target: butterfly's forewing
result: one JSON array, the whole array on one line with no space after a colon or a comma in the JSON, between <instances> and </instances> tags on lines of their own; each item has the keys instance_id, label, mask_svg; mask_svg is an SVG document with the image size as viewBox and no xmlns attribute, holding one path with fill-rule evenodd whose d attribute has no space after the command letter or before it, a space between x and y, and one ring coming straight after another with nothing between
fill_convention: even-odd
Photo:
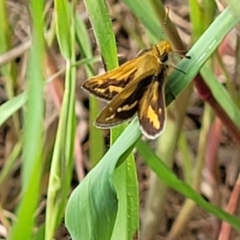
<instances>
[{"instance_id":1,"label":"butterfly's forewing","mask_svg":"<svg viewBox=\"0 0 240 240\"><path fill-rule=\"evenodd\" d=\"M161 73L157 76L155 78L152 82L148 87L142 96L142 97L139 102L138 116L139 120L140 127L145 136L150 139L154 139L160 135L163 129L165 121L165 106L164 85L166 77L165 70L164 68Z\"/></svg>"},{"instance_id":2,"label":"butterfly's forewing","mask_svg":"<svg viewBox=\"0 0 240 240\"><path fill-rule=\"evenodd\" d=\"M152 75L148 77L140 80L136 79L135 81L130 84L121 92L105 107L97 118L95 124L97 126L103 128L108 128L112 126L114 126L120 123L131 119L137 111L138 109L139 101L142 97L147 88L151 83L152 79Z\"/></svg>"},{"instance_id":3,"label":"butterfly's forewing","mask_svg":"<svg viewBox=\"0 0 240 240\"><path fill-rule=\"evenodd\" d=\"M149 75L153 75L156 70L159 66L157 60L152 54L152 52L147 50L144 54L132 60L127 62L119 67L112 70L101 75L99 75L89 79L83 83L82 88L87 91L99 98L106 101L110 101L112 99L118 94L129 84L139 78L143 79L149 76Z\"/></svg>"},{"instance_id":4,"label":"butterfly's forewing","mask_svg":"<svg viewBox=\"0 0 240 240\"><path fill-rule=\"evenodd\" d=\"M137 69L131 62L127 62L127 64L124 64L118 68L112 70L102 75L97 76L90 79L85 82L82 86L83 89L86 90L101 99L108 101L110 100L119 93L120 93L125 86L132 80Z\"/></svg>"}]
</instances>

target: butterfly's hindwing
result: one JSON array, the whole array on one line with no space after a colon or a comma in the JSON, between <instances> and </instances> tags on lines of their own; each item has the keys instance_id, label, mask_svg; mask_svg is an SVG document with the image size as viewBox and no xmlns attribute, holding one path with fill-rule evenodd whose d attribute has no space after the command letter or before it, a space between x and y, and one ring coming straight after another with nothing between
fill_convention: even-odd
<instances>
[{"instance_id":1,"label":"butterfly's hindwing","mask_svg":"<svg viewBox=\"0 0 240 240\"><path fill-rule=\"evenodd\" d=\"M156 137L160 135L163 129L165 121L165 105L164 86L166 77L165 74L166 71L164 67L161 73L157 76L147 88L139 102L138 116L141 129L145 136L146 136L151 139L155 139Z\"/></svg>"}]
</instances>

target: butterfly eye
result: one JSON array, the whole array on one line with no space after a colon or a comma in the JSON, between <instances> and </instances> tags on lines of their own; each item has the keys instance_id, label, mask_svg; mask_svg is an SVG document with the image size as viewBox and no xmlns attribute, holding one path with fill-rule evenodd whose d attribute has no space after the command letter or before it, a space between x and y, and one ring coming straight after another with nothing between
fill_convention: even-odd
<instances>
[{"instance_id":1,"label":"butterfly eye","mask_svg":"<svg viewBox=\"0 0 240 240\"><path fill-rule=\"evenodd\" d=\"M167 61L168 59L168 53L162 53L164 54L160 55L160 61L163 63Z\"/></svg>"}]
</instances>

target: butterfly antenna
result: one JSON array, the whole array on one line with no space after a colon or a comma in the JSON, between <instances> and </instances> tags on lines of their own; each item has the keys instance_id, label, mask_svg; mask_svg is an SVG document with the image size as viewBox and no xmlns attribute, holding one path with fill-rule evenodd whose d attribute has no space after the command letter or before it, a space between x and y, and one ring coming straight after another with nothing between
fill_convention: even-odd
<instances>
[{"instance_id":1,"label":"butterfly antenna","mask_svg":"<svg viewBox=\"0 0 240 240\"><path fill-rule=\"evenodd\" d=\"M166 7L166 12L165 17L163 23L162 29L161 32L162 37L166 26L166 25L169 13L169 7Z\"/></svg>"},{"instance_id":2,"label":"butterfly antenna","mask_svg":"<svg viewBox=\"0 0 240 240\"><path fill-rule=\"evenodd\" d=\"M179 51L174 51L172 52L176 54L181 58L191 59L191 56L185 55L180 53L182 52L186 52L186 50L179 50L181 51L177 50Z\"/></svg>"}]
</instances>

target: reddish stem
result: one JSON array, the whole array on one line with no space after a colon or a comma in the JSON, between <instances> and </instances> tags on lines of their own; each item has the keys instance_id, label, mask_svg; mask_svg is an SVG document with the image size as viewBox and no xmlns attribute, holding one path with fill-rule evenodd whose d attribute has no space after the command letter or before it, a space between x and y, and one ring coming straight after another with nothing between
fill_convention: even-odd
<instances>
[{"instance_id":1,"label":"reddish stem","mask_svg":"<svg viewBox=\"0 0 240 240\"><path fill-rule=\"evenodd\" d=\"M240 131L239 129L230 118L226 113L224 110L218 103L212 94L211 90L209 88L204 81L201 75L199 74L195 77L194 81L195 87L197 90L201 98L205 101L212 107L216 114L221 120L224 125L232 136L237 142L240 146Z\"/></svg>"}]
</instances>

